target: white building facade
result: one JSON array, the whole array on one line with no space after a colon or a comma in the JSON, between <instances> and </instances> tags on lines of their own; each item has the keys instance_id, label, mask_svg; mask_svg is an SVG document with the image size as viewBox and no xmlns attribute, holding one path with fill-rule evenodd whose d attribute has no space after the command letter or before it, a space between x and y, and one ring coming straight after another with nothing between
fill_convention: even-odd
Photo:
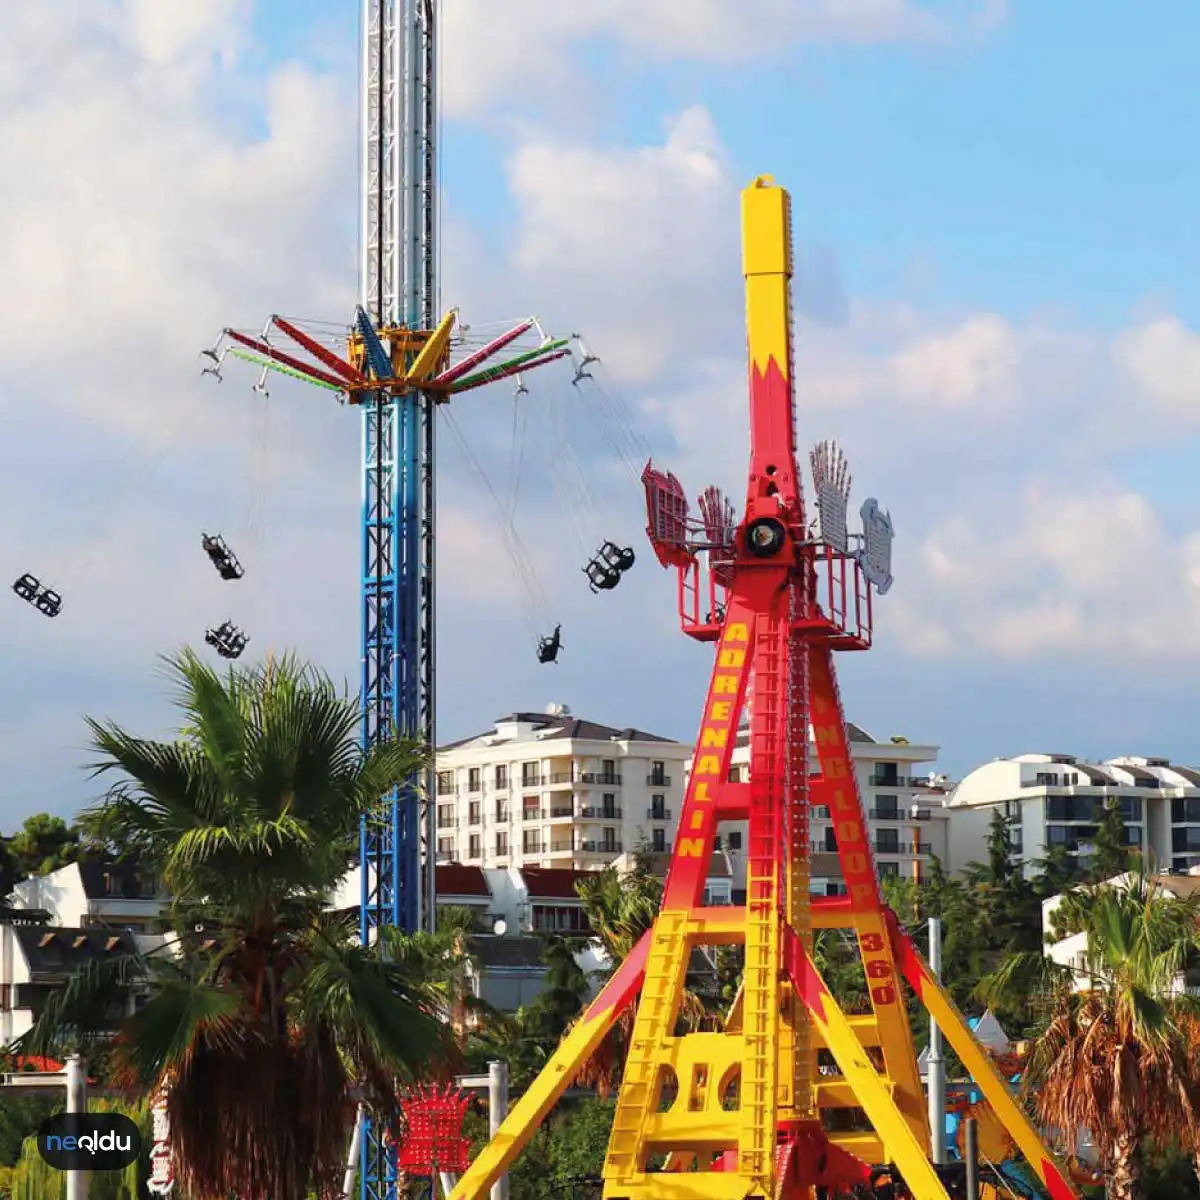
<instances>
[{"instance_id":1,"label":"white building facade","mask_svg":"<svg viewBox=\"0 0 1200 1200\"><path fill-rule=\"evenodd\" d=\"M534 867L592 870L604 867L623 854L640 848L669 847L673 841L682 797L684 767L692 749L688 745L636 729L619 729L574 717L566 705L550 705L545 713L516 712L498 720L493 730L439 748L436 758L437 861L492 869Z\"/></svg>"},{"instance_id":2,"label":"white building facade","mask_svg":"<svg viewBox=\"0 0 1200 1200\"><path fill-rule=\"evenodd\" d=\"M1158 869L1182 874L1200 863L1200 769L1174 764L1162 757L1126 756L1093 763L1068 754L1032 753L993 761L973 770L957 785L950 800L956 832L978 827L985 830L993 812L1001 809L1013 822L1013 845L1029 876L1053 846L1062 846L1071 857L1088 857L1098 824L1109 801L1115 799L1121 808L1127 846L1148 854Z\"/></svg>"}]
</instances>

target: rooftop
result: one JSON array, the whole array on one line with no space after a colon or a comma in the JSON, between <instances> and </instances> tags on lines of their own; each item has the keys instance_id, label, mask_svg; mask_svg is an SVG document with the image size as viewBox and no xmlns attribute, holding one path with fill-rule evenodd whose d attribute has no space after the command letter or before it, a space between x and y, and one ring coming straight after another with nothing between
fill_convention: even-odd
<instances>
[{"instance_id":1,"label":"rooftop","mask_svg":"<svg viewBox=\"0 0 1200 1200\"><path fill-rule=\"evenodd\" d=\"M576 717L566 705L552 705L544 712L517 711L498 718L494 729L441 745L438 749L441 753L478 743L494 745L507 741L523 741L527 738L502 732L504 726L526 726L535 740L571 740L644 742L679 745L675 740L632 727L619 728Z\"/></svg>"}]
</instances>

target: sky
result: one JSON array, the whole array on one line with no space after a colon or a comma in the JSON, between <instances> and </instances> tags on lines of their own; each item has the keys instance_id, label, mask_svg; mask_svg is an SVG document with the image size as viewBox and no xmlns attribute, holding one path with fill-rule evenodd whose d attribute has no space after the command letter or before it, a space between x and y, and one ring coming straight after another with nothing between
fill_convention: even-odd
<instances>
[{"instance_id":1,"label":"sky","mask_svg":"<svg viewBox=\"0 0 1200 1200\"><path fill-rule=\"evenodd\" d=\"M673 582L647 548L637 471L650 454L695 494L715 483L739 500L746 472L747 419L737 191L764 172L791 190L797 251L797 395L801 446L835 437L852 463L854 506L875 495L894 517L896 586L877 605L875 649L838 660L849 717L873 732L941 746L940 768L958 776L991 757L1042 750L1096 757L1145 752L1200 763L1192 713L1200 651L1200 537L1195 466L1200 419L1200 263L1194 211L1200 102L1190 75L1200 12L1180 0L1124 5L991 0L506 0L503 22L489 0L443 0L442 297L477 333L532 312L554 333L580 332L602 363L578 390L556 366L530 377L528 398L503 385L457 400L439 438L439 737L477 733L505 712L561 702L590 719L692 738L711 656L677 631ZM0 405L0 554L8 577L29 571L64 593L63 615L50 622L10 593L0 616L0 830L39 810L71 814L101 789L88 774L86 714L156 737L175 723L160 659L228 616L251 633L250 657L292 648L358 687L359 420L320 392L281 382L260 398L248 373L201 379L199 354L226 325L258 327L270 313L346 322L357 296L357 3L328 0L50 0L0 7ZM614 593L590 595L580 568L604 538L635 547L639 562ZM199 550L200 531L221 531L246 564L246 579L224 585ZM562 622L562 662L539 667L532 639ZM501 532L512 496L517 548Z\"/></svg>"}]
</instances>

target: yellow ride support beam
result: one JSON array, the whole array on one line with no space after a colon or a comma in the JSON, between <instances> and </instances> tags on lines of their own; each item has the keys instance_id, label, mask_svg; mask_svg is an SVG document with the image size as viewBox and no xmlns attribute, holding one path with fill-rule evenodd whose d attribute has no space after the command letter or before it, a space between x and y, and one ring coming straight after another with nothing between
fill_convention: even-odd
<instances>
[{"instance_id":1,"label":"yellow ride support beam","mask_svg":"<svg viewBox=\"0 0 1200 1200\"><path fill-rule=\"evenodd\" d=\"M647 932L565 1037L529 1088L514 1105L493 1138L462 1175L447 1200L481 1200L515 1160L588 1059L596 1050L624 1011L635 999L643 981L650 937Z\"/></svg>"},{"instance_id":2,"label":"yellow ride support beam","mask_svg":"<svg viewBox=\"0 0 1200 1200\"><path fill-rule=\"evenodd\" d=\"M447 358L451 334L457 317L457 310L450 310L432 333L406 372L407 381L415 386L425 382L435 374Z\"/></svg>"}]
</instances>

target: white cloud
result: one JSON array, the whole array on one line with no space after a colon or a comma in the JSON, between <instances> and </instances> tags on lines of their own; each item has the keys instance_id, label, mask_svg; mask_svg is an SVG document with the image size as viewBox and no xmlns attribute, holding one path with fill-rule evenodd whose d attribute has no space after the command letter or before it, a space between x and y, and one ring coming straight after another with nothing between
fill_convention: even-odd
<instances>
[{"instance_id":1,"label":"white cloud","mask_svg":"<svg viewBox=\"0 0 1200 1200\"><path fill-rule=\"evenodd\" d=\"M1200 654L1200 529L1178 534L1167 529L1146 498L1109 480L1075 492L1057 481L1029 482L1005 504L977 502L967 513L938 522L904 556L904 582L879 607L884 625L925 654L985 655L1008 659L1037 657L1066 664L1080 656L1124 669L1137 662L1156 661L1159 666Z\"/></svg>"},{"instance_id":2,"label":"white cloud","mask_svg":"<svg viewBox=\"0 0 1200 1200\"><path fill-rule=\"evenodd\" d=\"M1137 416L1174 419L1192 427L1200 423L1200 335L1189 329L1175 316L1154 319L1122 333L1113 341L1112 356L1115 366L1128 378L1142 410Z\"/></svg>"},{"instance_id":3,"label":"white cloud","mask_svg":"<svg viewBox=\"0 0 1200 1200\"><path fill-rule=\"evenodd\" d=\"M738 0L602 0L588 4L566 4L551 0L506 0L504 22L493 21L490 0L459 0L444 7L445 108L450 117L478 116L494 105L529 104L544 109L548 95L556 98L559 111L568 96L578 101L567 108L583 112L582 99L604 85L590 74L578 51L584 43L610 43L630 56L657 63L665 59L728 64L776 54L799 43L858 44L902 43L944 45L992 31L1006 19L1004 0L960 0L936 7L911 0Z\"/></svg>"}]
</instances>

